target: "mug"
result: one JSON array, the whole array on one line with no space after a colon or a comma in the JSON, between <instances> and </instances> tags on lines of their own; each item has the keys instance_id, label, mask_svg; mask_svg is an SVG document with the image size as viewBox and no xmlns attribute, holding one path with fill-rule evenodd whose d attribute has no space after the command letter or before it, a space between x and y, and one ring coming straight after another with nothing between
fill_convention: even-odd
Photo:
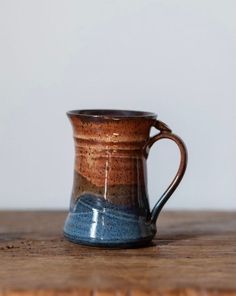
<instances>
[{"instance_id":1,"label":"mug","mask_svg":"<svg viewBox=\"0 0 236 296\"><path fill-rule=\"evenodd\" d=\"M74 179L69 212L64 227L64 234L66 238L73 242L86 245L108 247L136 247L150 243L156 233L156 221L162 208L179 184L185 172L187 163L187 151L184 143L177 135L173 134L170 128L164 123L156 119L157 115L151 112L120 110L75 110L66 112L72 124L75 147ZM176 175L169 186L159 199L153 209L150 211L147 189L147 159L151 145L162 139L170 139L176 143L180 151L180 164ZM156 135L150 138L150 130L153 126L160 132Z\"/></svg>"}]
</instances>

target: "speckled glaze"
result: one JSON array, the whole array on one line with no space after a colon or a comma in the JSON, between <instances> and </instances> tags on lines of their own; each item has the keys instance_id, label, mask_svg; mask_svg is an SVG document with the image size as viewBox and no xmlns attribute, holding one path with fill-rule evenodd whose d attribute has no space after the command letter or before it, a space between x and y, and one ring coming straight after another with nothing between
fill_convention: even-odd
<instances>
[{"instance_id":1,"label":"speckled glaze","mask_svg":"<svg viewBox=\"0 0 236 296\"><path fill-rule=\"evenodd\" d=\"M182 141L177 136L173 135L168 127L164 123L157 121L154 113L138 111L108 110L76 110L67 113L72 124L75 146L74 180L69 213L65 223L64 230L65 237L74 242L90 245L112 247L130 247L142 245L151 241L156 232L156 219L162 207L177 186L175 178L172 183L151 212L149 207L146 177L146 161L149 149L160 138L168 138L175 141L179 146L181 154L181 163L177 176L177 184L182 179L186 166L186 149ZM150 130L153 125L161 131L156 137L149 138Z\"/></svg>"}]
</instances>

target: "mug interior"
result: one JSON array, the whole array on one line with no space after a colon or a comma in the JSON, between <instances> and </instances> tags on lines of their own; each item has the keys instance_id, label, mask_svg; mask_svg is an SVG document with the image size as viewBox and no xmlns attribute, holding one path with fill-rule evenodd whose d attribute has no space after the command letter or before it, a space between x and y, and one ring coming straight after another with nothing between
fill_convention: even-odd
<instances>
[{"instance_id":1,"label":"mug interior","mask_svg":"<svg viewBox=\"0 0 236 296\"><path fill-rule=\"evenodd\" d=\"M156 118L157 115L154 113L145 111L127 110L106 109L84 109L82 110L76 110L68 111L67 114L70 115L75 115L83 117L95 117L114 118L134 118L141 117Z\"/></svg>"}]
</instances>

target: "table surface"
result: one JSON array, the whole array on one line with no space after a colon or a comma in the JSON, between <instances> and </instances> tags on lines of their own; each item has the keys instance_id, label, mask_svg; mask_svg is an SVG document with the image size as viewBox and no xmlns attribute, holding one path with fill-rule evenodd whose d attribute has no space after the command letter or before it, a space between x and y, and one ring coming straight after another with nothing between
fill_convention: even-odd
<instances>
[{"instance_id":1,"label":"table surface","mask_svg":"<svg viewBox=\"0 0 236 296\"><path fill-rule=\"evenodd\" d=\"M33 295L85 295L96 296L115 295L119 296L146 295L172 296L223 295L236 295L236 212L165 212L160 215L158 222L158 232L153 244L145 248L118 250L109 250L76 245L67 241L63 238L62 229L66 212L7 212L0 212L0 296Z\"/></svg>"}]
</instances>

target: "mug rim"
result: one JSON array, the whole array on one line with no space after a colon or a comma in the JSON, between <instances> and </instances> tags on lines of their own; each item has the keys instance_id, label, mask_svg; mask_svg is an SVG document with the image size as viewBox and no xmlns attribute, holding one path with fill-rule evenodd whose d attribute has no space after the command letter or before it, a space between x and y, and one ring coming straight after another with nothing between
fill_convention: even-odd
<instances>
[{"instance_id":1,"label":"mug rim","mask_svg":"<svg viewBox=\"0 0 236 296\"><path fill-rule=\"evenodd\" d=\"M80 109L76 110L71 110L65 113L69 116L73 115L76 116L83 118L95 118L100 119L98 118L107 119L135 119L140 118L140 119L144 118L155 119L157 116L157 114L152 112L146 111L135 110L119 109Z\"/></svg>"}]
</instances>

